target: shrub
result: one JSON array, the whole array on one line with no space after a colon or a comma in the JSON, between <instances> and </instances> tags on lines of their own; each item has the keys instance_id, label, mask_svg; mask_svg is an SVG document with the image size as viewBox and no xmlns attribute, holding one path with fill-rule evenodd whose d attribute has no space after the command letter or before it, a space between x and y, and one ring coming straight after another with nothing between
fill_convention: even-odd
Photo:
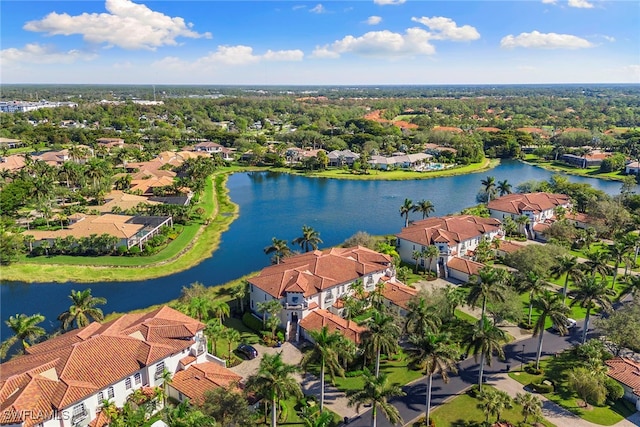
<instances>
[{"instance_id":1,"label":"shrub","mask_svg":"<svg viewBox=\"0 0 640 427\"><path fill-rule=\"evenodd\" d=\"M243 315L242 320L243 324L249 328L257 332L261 331L263 327L263 325L262 321L258 319L250 313L248 312Z\"/></svg>"},{"instance_id":2,"label":"shrub","mask_svg":"<svg viewBox=\"0 0 640 427\"><path fill-rule=\"evenodd\" d=\"M549 383L545 383L541 382L542 383L532 383L528 386L535 391L542 394L550 393L554 391L554 387L553 384Z\"/></svg>"},{"instance_id":3,"label":"shrub","mask_svg":"<svg viewBox=\"0 0 640 427\"><path fill-rule=\"evenodd\" d=\"M607 399L612 402L616 401L624 396L624 389L622 385L618 383L614 378L607 377L604 382L607 392Z\"/></svg>"},{"instance_id":4,"label":"shrub","mask_svg":"<svg viewBox=\"0 0 640 427\"><path fill-rule=\"evenodd\" d=\"M363 371L361 370L352 370L354 371L349 371L345 372L345 377L357 377L363 375Z\"/></svg>"},{"instance_id":5,"label":"shrub","mask_svg":"<svg viewBox=\"0 0 640 427\"><path fill-rule=\"evenodd\" d=\"M139 247L137 246L131 246L133 247L129 248L129 252L128 250L129 255L133 256L137 256L140 255L141 251Z\"/></svg>"},{"instance_id":6,"label":"shrub","mask_svg":"<svg viewBox=\"0 0 640 427\"><path fill-rule=\"evenodd\" d=\"M540 375L544 373L545 372L541 369L536 369L534 365L526 365L524 369L526 372L532 375Z\"/></svg>"}]
</instances>

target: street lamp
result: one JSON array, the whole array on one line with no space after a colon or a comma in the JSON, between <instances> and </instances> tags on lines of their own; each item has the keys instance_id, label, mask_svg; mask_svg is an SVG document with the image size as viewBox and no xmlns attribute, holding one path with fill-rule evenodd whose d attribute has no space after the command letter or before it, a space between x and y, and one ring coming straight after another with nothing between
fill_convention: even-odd
<instances>
[{"instance_id":1,"label":"street lamp","mask_svg":"<svg viewBox=\"0 0 640 427\"><path fill-rule=\"evenodd\" d=\"M521 372L523 371L524 361L524 354L525 344L522 344L521 361Z\"/></svg>"}]
</instances>

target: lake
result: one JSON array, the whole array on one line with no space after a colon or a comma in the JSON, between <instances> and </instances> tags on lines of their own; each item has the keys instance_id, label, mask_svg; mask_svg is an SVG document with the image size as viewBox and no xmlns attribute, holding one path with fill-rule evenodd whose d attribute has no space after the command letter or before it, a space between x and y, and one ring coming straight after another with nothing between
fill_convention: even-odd
<instances>
[{"instance_id":1,"label":"lake","mask_svg":"<svg viewBox=\"0 0 640 427\"><path fill-rule=\"evenodd\" d=\"M320 247L337 245L358 231L365 231L371 234L391 234L399 232L405 223L398 210L406 197L415 201L428 198L435 206L434 216L458 212L464 208L476 204L475 197L480 188L480 180L489 175L495 177L496 181L507 180L515 187L526 180L548 180L553 174L549 171L516 161L503 161L497 168L482 173L412 181L361 181L314 178L264 172L235 174L229 177L228 184L231 199L239 205L240 216L222 236L220 248L212 256L191 269L166 277L137 282L67 283L3 283L0 287L0 310L2 314L0 336L4 338L9 331L4 322L10 315L40 313L46 317L45 326L49 330L58 326L57 315L68 307L70 291L90 287L94 296L106 297L108 303L102 307L104 312L127 311L165 302L178 297L183 286L198 280L208 286L219 285L246 274L258 271L269 264L269 258L263 251L273 237L290 241L299 236L303 225L309 225L319 232L323 242ZM572 182L585 182L612 195L620 193L621 183L573 176L568 176ZM409 217L419 219L419 213Z\"/></svg>"}]
</instances>

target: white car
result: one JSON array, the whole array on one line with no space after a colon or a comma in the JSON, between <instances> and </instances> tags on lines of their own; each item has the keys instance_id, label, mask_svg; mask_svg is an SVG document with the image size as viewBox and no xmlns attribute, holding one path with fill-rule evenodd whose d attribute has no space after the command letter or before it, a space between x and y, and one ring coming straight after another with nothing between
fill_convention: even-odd
<instances>
[{"instance_id":1,"label":"white car","mask_svg":"<svg viewBox=\"0 0 640 427\"><path fill-rule=\"evenodd\" d=\"M567 330L570 330L576 327L577 323L576 319L568 318L567 319L565 326ZM557 327L554 323L552 326L552 330L557 331Z\"/></svg>"}]
</instances>

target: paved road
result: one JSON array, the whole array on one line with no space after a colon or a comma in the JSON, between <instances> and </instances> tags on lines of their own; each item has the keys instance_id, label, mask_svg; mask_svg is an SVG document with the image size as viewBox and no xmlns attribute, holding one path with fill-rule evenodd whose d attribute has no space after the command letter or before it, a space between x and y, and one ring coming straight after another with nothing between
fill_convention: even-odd
<instances>
[{"instance_id":1,"label":"paved road","mask_svg":"<svg viewBox=\"0 0 640 427\"><path fill-rule=\"evenodd\" d=\"M443 403L448 399L461 393L470 386L478 382L478 366L473 357L471 357L459 363L459 374L451 377L449 383L445 384L440 378L434 379L432 391L432 405L438 405ZM505 362L494 358L491 366L485 366L484 375L490 380L491 376L518 367L524 360L525 364L535 359L537 348L538 336L509 344L504 347L505 355ZM425 402L426 396L426 378L403 387L406 396L392 400L393 405L397 407L405 423L409 423L423 415L426 408ZM582 336L584 321L579 321L576 327L567 336L562 336L549 332L545 332L543 340L543 356L547 356L579 344ZM371 419L370 410L362 413L348 424L351 427L369 427ZM382 427L392 426L383 415L378 414L377 426ZM389 379L393 382L393 376Z\"/></svg>"}]
</instances>

